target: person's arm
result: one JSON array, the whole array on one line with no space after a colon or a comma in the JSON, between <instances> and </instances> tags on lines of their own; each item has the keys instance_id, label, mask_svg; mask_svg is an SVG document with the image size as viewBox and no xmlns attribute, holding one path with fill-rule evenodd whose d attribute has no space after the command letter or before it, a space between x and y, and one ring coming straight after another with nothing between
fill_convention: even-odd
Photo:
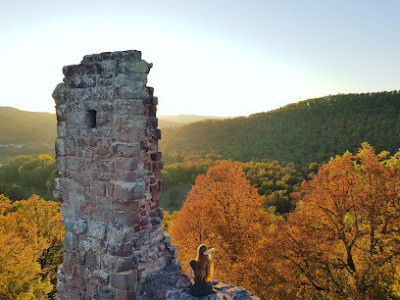
<instances>
[{"instance_id":1,"label":"person's arm","mask_svg":"<svg viewBox=\"0 0 400 300\"><path fill-rule=\"evenodd\" d=\"M215 254L216 250L217 249L214 248L210 249L204 252L205 256L206 255L212 254L210 256L210 260L212 260Z\"/></svg>"},{"instance_id":2,"label":"person's arm","mask_svg":"<svg viewBox=\"0 0 400 300\"><path fill-rule=\"evenodd\" d=\"M190 266L189 268L188 275L190 281L193 281L194 280L193 275L193 270Z\"/></svg>"}]
</instances>

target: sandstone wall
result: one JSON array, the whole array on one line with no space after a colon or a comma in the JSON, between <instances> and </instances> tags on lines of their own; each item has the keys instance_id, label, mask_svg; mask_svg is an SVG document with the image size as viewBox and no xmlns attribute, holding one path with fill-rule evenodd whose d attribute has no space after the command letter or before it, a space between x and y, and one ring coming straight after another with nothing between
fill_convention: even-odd
<instances>
[{"instance_id":1,"label":"sandstone wall","mask_svg":"<svg viewBox=\"0 0 400 300\"><path fill-rule=\"evenodd\" d=\"M63 202L62 213L66 230L64 244L64 262L58 272L58 299L134 299L136 284L149 272L163 267L173 261L177 254L176 247L170 244L170 237L163 232L161 225L162 211L159 207L161 189L160 172L163 165L158 148L160 132L157 128L156 108L157 98L153 96L153 89L146 86L148 74L152 65L142 60L140 51L124 51L85 56L81 64L63 67L64 79L56 88L53 94L56 104L58 137L56 141L56 162L57 166L55 199Z\"/></svg>"}]
</instances>

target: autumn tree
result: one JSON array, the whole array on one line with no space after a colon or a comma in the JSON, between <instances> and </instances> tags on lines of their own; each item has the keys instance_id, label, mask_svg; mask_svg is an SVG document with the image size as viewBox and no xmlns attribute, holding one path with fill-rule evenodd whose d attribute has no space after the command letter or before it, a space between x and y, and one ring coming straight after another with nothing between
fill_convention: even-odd
<instances>
[{"instance_id":1,"label":"autumn tree","mask_svg":"<svg viewBox=\"0 0 400 300\"><path fill-rule=\"evenodd\" d=\"M257 275L255 270L252 266L257 258L255 255L264 235L263 230L270 222L269 214L262 212L261 206L264 199L258 194L256 189L250 185L239 163L228 161L224 161L208 169L207 174L198 176L195 184L189 193L187 199L177 217L170 226L170 232L173 243L178 244L179 258L185 270L187 270L189 261L195 257L197 245L203 243L218 250L215 262L216 277L244 286L254 291L259 287L254 279Z\"/></svg>"},{"instance_id":2,"label":"autumn tree","mask_svg":"<svg viewBox=\"0 0 400 300\"><path fill-rule=\"evenodd\" d=\"M356 155L347 152L342 156L338 156L320 168L317 175L310 182L304 182L301 191L294 196L298 199L296 211L289 218L276 241L267 251L274 250L279 258L289 262L292 267L287 270L291 278L288 285L297 290L297 297L302 298L334 299L394 299L398 289L396 285L396 275L398 279L398 261L400 253L400 151L390 158L387 151L377 155L370 145L363 143L362 147Z\"/></svg>"},{"instance_id":3,"label":"autumn tree","mask_svg":"<svg viewBox=\"0 0 400 300\"><path fill-rule=\"evenodd\" d=\"M61 216L59 212L60 204L55 202L45 201L37 196L33 196L27 200L24 200L12 202L1 194L0 197L0 299L48 299L48 294L54 295L57 269L62 260L62 248L63 230L60 222Z\"/></svg>"}]
</instances>

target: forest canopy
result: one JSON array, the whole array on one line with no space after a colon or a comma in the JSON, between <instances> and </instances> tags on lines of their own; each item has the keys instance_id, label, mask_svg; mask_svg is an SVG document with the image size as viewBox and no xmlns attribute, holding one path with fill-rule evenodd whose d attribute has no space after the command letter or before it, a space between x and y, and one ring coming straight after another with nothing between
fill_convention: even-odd
<instances>
[{"instance_id":1,"label":"forest canopy","mask_svg":"<svg viewBox=\"0 0 400 300\"><path fill-rule=\"evenodd\" d=\"M219 258L215 264L216 276L244 286L263 299L400 299L400 151L391 156L385 151L378 154L369 144L364 143L356 155L346 152L322 165L318 172L311 180L303 182L301 190L293 194L297 202L295 211L282 218L260 208L264 200L249 183L240 164L232 162L222 162L208 169L207 173L198 177L181 211L169 218L168 230L180 250L179 257L185 269L195 252L197 245L203 243L218 249Z\"/></svg>"},{"instance_id":2,"label":"forest canopy","mask_svg":"<svg viewBox=\"0 0 400 300\"><path fill-rule=\"evenodd\" d=\"M186 156L195 154L203 156L208 153L220 155L222 159L230 159L244 162L251 161L259 162L276 160L282 162L292 162L305 166L314 162L321 163L338 154L342 154L347 150L356 152L362 142L367 141L379 151L386 150L392 153L396 152L400 144L400 91L356 94L342 94L307 100L285 106L273 111L242 117L220 120L210 120L194 123L178 128L167 128L163 130L163 139L159 142L166 163L179 162Z\"/></svg>"}]
</instances>

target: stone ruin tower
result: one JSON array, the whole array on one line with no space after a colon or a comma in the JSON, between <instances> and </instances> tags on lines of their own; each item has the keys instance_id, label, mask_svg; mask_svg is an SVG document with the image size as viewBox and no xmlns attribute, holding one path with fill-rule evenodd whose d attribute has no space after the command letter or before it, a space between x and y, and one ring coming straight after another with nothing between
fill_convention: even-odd
<instances>
[{"instance_id":1,"label":"stone ruin tower","mask_svg":"<svg viewBox=\"0 0 400 300\"><path fill-rule=\"evenodd\" d=\"M63 67L64 79L56 88L53 94L56 103L57 119L56 162L57 166L55 199L64 202L61 211L66 232L64 242L64 262L58 273L58 299L135 299L136 284L151 271L159 269L176 260L177 253L176 246L170 244L170 237L161 229L162 211L159 207L162 183L160 179L160 171L163 165L158 147L161 132L157 128L156 107L158 98L153 96L153 89L146 86L148 74L152 65L141 59L141 51L123 51L85 56L80 64Z\"/></svg>"}]
</instances>

